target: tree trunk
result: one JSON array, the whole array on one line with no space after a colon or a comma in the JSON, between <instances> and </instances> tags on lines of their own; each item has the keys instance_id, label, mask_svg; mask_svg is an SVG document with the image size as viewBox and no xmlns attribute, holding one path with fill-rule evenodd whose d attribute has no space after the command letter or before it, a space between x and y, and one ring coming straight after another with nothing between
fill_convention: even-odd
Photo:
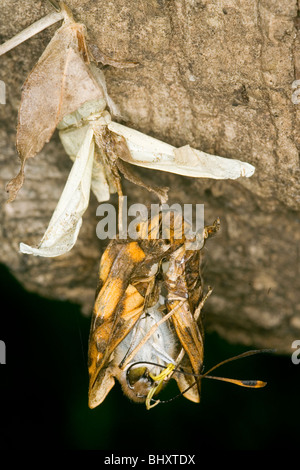
<instances>
[{"instance_id":1,"label":"tree trunk","mask_svg":"<svg viewBox=\"0 0 300 470\"><path fill-rule=\"evenodd\" d=\"M206 224L220 217L222 231L206 244L203 275L206 285L213 286L213 293L205 306L205 326L210 331L216 331L228 341L259 347L272 347L283 353L290 353L292 340L300 337L300 234L299 225L300 191L299 150L300 96L298 97L300 74L300 3L295 0L221 0L213 2L206 0L136 0L105 2L98 0L68 0L67 4L71 9L76 20L86 25L89 42L97 45L102 52L115 59L139 62L136 68L103 67L109 93L120 108L124 124L176 146L190 145L209 153L250 162L256 167L255 175L248 179L221 181L190 178L156 171L135 169L147 183L170 187L169 203L204 203ZM76 246L66 255L51 260L19 254L19 242L35 245L41 238L65 183L71 164L56 134L39 155L27 164L25 183L14 203L1 206L1 260L27 289L55 299L65 299L81 304L84 314L90 314L93 305L99 260L106 244L96 237L97 200L92 196ZM54 25L1 57L1 80L6 84L6 105L0 104L1 124L1 202L6 200L5 184L18 172L19 162L15 147L15 134L22 84L59 25ZM2 0L1 43L52 10L47 2ZM124 193L128 195L128 204L143 201L158 202L149 192L124 181Z\"/></svg>"}]
</instances>

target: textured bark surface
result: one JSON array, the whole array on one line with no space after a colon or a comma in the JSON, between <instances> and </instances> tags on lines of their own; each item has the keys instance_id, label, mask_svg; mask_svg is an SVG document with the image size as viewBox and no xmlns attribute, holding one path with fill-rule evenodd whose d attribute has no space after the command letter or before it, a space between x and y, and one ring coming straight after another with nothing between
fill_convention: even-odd
<instances>
[{"instance_id":1,"label":"textured bark surface","mask_svg":"<svg viewBox=\"0 0 300 470\"><path fill-rule=\"evenodd\" d=\"M176 146L189 145L210 153L246 161L256 166L256 174L248 180L228 181L199 180L137 168L138 173L148 182L170 187L169 202L205 203L205 223L211 223L218 215L221 220L221 232L206 244L204 274L205 283L215 289L206 306L206 329L217 332L229 341L260 347L276 347L279 352L291 352L291 342L300 336L300 219L299 138L300 108L292 98L294 81L300 79L300 6L298 0L218 0L173 0L123 1L105 2L98 0L68 0L67 4L72 10L76 20L86 25L90 42L98 45L101 51L114 58L139 62L139 67L126 69L104 68L109 93L121 109L124 124ZM27 289L47 297L66 299L81 304L84 312L89 314L93 304L99 259L106 245L96 238L96 199L92 196L76 246L69 254L53 259L37 258L20 254L17 247L20 241L33 245L39 241L47 225L65 182L71 165L56 135L36 158L27 164L25 183L14 203L2 206L0 224L1 260ZM19 163L15 147L15 134L22 84L59 25L55 25L1 57L1 78L6 84L6 105L0 105L1 126L0 130L1 202L6 200L5 184L18 172ZM2 0L0 41L4 42L51 10L46 2L27 0ZM128 203L142 201L157 202L149 193L129 183L124 183L124 191L129 197Z\"/></svg>"}]
</instances>

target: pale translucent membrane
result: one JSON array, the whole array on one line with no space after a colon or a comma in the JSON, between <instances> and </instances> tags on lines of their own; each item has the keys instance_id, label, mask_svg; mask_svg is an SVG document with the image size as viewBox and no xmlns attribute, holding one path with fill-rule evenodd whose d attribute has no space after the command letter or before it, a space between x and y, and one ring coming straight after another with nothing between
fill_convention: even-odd
<instances>
[{"instance_id":1,"label":"pale translucent membrane","mask_svg":"<svg viewBox=\"0 0 300 470\"><path fill-rule=\"evenodd\" d=\"M86 102L75 112L65 117L58 126L60 137L66 152L74 162L73 166L62 194L45 233L39 245L35 247L20 243L20 252L37 256L52 257L59 256L71 250L76 242L82 222L82 217L89 203L90 189L94 192L99 203L110 199L110 193L115 192L108 180L108 170L100 160L95 158L94 129L100 126L106 126L113 132L125 138L130 152L129 162L135 165L192 177L197 177L219 179L235 179L241 177L250 177L256 169L248 163L207 154L187 145L178 149L170 145L132 129L111 121L110 115L105 109L105 100Z\"/></svg>"},{"instance_id":2,"label":"pale translucent membrane","mask_svg":"<svg viewBox=\"0 0 300 470\"><path fill-rule=\"evenodd\" d=\"M251 177L255 171L255 167L248 163L234 159L230 159L208 154L192 148L188 145L182 147L178 149L168 144L117 123L112 122L107 125L110 130L125 138L132 157L131 163L135 165L173 173L191 177L197 177L217 179L235 179L241 177Z\"/></svg>"},{"instance_id":3,"label":"pale translucent membrane","mask_svg":"<svg viewBox=\"0 0 300 470\"><path fill-rule=\"evenodd\" d=\"M21 253L32 254L37 256L52 257L59 256L71 250L77 239L82 222L82 216L87 208L89 202L94 152L93 129L88 129L72 168L67 181L57 206L53 214L48 227L39 245L35 248L23 243L19 244Z\"/></svg>"}]
</instances>

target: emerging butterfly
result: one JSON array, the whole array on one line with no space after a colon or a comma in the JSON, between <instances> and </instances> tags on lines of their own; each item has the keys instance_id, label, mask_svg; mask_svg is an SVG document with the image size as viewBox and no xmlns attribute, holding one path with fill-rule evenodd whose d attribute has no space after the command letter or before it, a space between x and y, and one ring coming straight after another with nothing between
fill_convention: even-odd
<instances>
[{"instance_id":1,"label":"emerging butterfly","mask_svg":"<svg viewBox=\"0 0 300 470\"><path fill-rule=\"evenodd\" d=\"M202 374L204 355L204 338L202 308L211 291L204 295L201 273L201 253L205 240L219 229L219 219L193 237L187 236L189 232L189 222L183 219L181 214L162 211L155 216L140 223L138 227L139 236L138 240L112 240L103 255L100 263L99 282L91 324L89 343L89 406L93 408L102 403L114 384L117 377L125 394L135 402L145 403L148 410L157 404L153 397L157 395L171 378L175 379L182 394L191 401L200 402L201 379L208 374ZM261 387L266 383L258 381L245 381L219 378L242 386Z\"/></svg>"},{"instance_id":2,"label":"emerging butterfly","mask_svg":"<svg viewBox=\"0 0 300 470\"><path fill-rule=\"evenodd\" d=\"M13 201L24 182L24 169L26 161L36 155L51 138L56 128L67 154L71 157L74 163L63 192L45 233L38 246L34 247L21 243L20 252L49 257L62 255L74 247L82 222L82 216L88 206L91 188L99 202L108 200L111 193L117 192L122 199L121 174L131 181L143 186L157 194L161 202L167 201L167 188L159 188L147 185L133 172L132 165L194 177L221 179L235 179L241 177L250 177L255 171L254 167L248 163L207 154L186 145L178 149L170 145L131 129L111 120L111 114L119 118L118 109L108 95L103 73L96 65L98 60L119 67L138 65L132 62L126 63L104 58L95 47L89 47L86 40L86 33L84 25L75 22L69 9L60 1L60 13L54 12L48 22L42 22L43 27L63 18L63 24L57 31L24 84L19 112L17 134L17 148L21 161L20 173L6 186L9 193L8 201Z\"/></svg>"}]
</instances>

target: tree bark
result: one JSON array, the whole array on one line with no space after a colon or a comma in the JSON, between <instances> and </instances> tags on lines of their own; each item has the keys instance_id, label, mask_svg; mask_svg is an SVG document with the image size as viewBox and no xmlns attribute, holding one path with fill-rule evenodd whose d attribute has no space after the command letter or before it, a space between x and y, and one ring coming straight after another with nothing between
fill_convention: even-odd
<instances>
[{"instance_id":1,"label":"tree bark","mask_svg":"<svg viewBox=\"0 0 300 470\"><path fill-rule=\"evenodd\" d=\"M213 293L205 306L205 325L208 331L216 331L226 340L252 346L277 348L277 352L290 353L292 341L300 337L300 217L299 149L300 98L296 81L300 79L300 3L295 0L217 0L140 0L105 2L98 0L68 0L67 4L71 9L76 20L86 25L89 42L97 45L103 53L115 59L138 62L138 67L121 69L108 66L103 67L109 93L120 108L124 124L176 146L190 145L209 153L250 162L257 168L253 177L234 181L220 181L190 178L155 171L135 169L147 183L170 187L169 203L204 203L206 224L220 217L222 231L206 245L203 275L206 285L213 286ZM56 134L39 155L27 163L25 183L14 203L2 205L0 234L1 260L27 289L47 297L69 300L81 304L84 314L90 314L93 305L99 260L106 244L96 238L96 199L92 196L77 243L71 252L59 258L47 259L19 254L18 246L21 241L31 245L37 244L49 221L67 177L71 164ZM54 25L1 57L1 80L6 84L6 105L0 104L1 133L1 203L6 199L5 185L18 172L19 163L15 147L17 112L21 96L21 86L59 25ZM47 2L34 1L2 0L1 43L52 10ZM124 193L128 195L128 203L143 201L158 202L149 192L124 181Z\"/></svg>"}]
</instances>

